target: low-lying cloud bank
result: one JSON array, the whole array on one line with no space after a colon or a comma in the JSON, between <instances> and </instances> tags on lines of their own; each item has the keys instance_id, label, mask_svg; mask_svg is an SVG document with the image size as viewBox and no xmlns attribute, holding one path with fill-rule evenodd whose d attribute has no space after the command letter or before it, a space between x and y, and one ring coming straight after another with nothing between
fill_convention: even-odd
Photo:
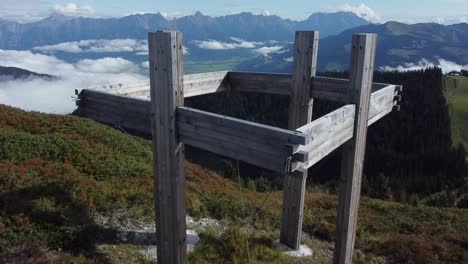
<instances>
[{"instance_id":1,"label":"low-lying cloud bank","mask_svg":"<svg viewBox=\"0 0 468 264\"><path fill-rule=\"evenodd\" d=\"M34 47L33 50L38 51L51 53L56 52L79 53L84 53L89 52L100 53L123 52L148 52L148 45L147 40L125 39L114 39L110 40L102 39L92 39L90 40L85 40L69 42L60 43L55 45L50 45Z\"/></svg>"},{"instance_id":2,"label":"low-lying cloud bank","mask_svg":"<svg viewBox=\"0 0 468 264\"><path fill-rule=\"evenodd\" d=\"M267 56L272 53L282 53L280 52L285 46L280 46L278 41L273 40L260 42L250 41L244 40L239 38L231 37L232 42L225 42L211 39L207 40L198 40L192 41L198 48L212 50L221 50L244 49L252 49L253 52L257 54ZM268 45L275 45L273 46L266 46Z\"/></svg>"},{"instance_id":3,"label":"low-lying cloud bank","mask_svg":"<svg viewBox=\"0 0 468 264\"><path fill-rule=\"evenodd\" d=\"M6 104L24 109L52 113L58 113L63 114L72 112L76 107L74 101L74 90L77 89L107 84L135 82L146 80L147 78L145 71L141 66L127 60L120 58L105 58L94 60L87 59L79 61L75 63L69 63L52 56L37 54L28 51L0 50L0 65L15 67L26 69L34 72L52 75L59 78L51 80L39 78L34 78L11 80L0 80L0 104Z\"/></svg>"},{"instance_id":4,"label":"low-lying cloud bank","mask_svg":"<svg viewBox=\"0 0 468 264\"><path fill-rule=\"evenodd\" d=\"M77 54L80 53L121 53L119 52L135 53L136 55L147 56L148 54L148 40L128 39L113 39L109 40L105 39L91 39L89 40L83 40L79 41L65 42L53 45L38 46L33 48L34 51L37 51L42 53L51 54L58 52L73 53ZM187 55L189 54L188 48L184 46L184 54Z\"/></svg>"},{"instance_id":5,"label":"low-lying cloud bank","mask_svg":"<svg viewBox=\"0 0 468 264\"><path fill-rule=\"evenodd\" d=\"M385 71L411 71L424 69L429 68L438 67L442 69L443 73L448 73L452 71L460 71L463 69L468 71L468 65L461 65L454 62L439 58L436 62L431 61L427 59L423 59L416 63L405 63L401 65L395 67L385 66L379 68L380 70Z\"/></svg>"},{"instance_id":6,"label":"low-lying cloud bank","mask_svg":"<svg viewBox=\"0 0 468 264\"><path fill-rule=\"evenodd\" d=\"M203 49L218 50L240 49L238 48L252 49L259 45L263 43L259 42L255 42L247 41L237 38L231 37L232 42L224 42L210 39L208 40L197 40L193 41L196 46Z\"/></svg>"}]
</instances>

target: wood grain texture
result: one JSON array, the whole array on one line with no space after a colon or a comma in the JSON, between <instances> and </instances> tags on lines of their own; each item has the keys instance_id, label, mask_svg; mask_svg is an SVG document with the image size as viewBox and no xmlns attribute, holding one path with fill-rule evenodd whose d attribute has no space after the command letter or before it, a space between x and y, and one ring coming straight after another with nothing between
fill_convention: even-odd
<instances>
[{"instance_id":1,"label":"wood grain texture","mask_svg":"<svg viewBox=\"0 0 468 264\"><path fill-rule=\"evenodd\" d=\"M355 121L355 105L346 105L296 130L310 136L310 142L305 145L297 145L297 148L292 150L293 153L300 151L308 153L308 160L304 162L296 162L292 164L292 170L304 169L308 169L329 154L340 147L344 143L353 137L353 128ZM371 94L368 118L368 126L369 126L385 116L393 110L394 103L394 95L396 90L396 86L390 85Z\"/></svg>"},{"instance_id":2,"label":"wood grain texture","mask_svg":"<svg viewBox=\"0 0 468 264\"><path fill-rule=\"evenodd\" d=\"M288 126L292 130L309 123L312 119L313 100L310 95L312 76L316 74L317 55L319 36L319 31L298 31L295 36L294 55L293 72L291 81ZM305 189L307 174L307 170L285 174L284 182L283 199L281 220L280 241L283 244L295 250L299 249L301 238L303 213Z\"/></svg>"},{"instance_id":3,"label":"wood grain texture","mask_svg":"<svg viewBox=\"0 0 468 264\"><path fill-rule=\"evenodd\" d=\"M227 77L228 71L220 71L216 72L212 72L184 75L184 97L190 97L207 94L226 91L227 89ZM95 87L87 90L91 90L102 91L110 93L132 97L150 98L150 81L144 81L132 84L125 84Z\"/></svg>"},{"instance_id":4,"label":"wood grain texture","mask_svg":"<svg viewBox=\"0 0 468 264\"><path fill-rule=\"evenodd\" d=\"M157 253L158 263L187 263L186 234L185 185L184 164L184 148L177 135L176 118L176 107L184 105L183 76L183 61L182 32L157 32L148 34L149 41L151 100L154 113L152 118L153 136L153 159L155 175L156 234L157 238Z\"/></svg>"},{"instance_id":5,"label":"wood grain texture","mask_svg":"<svg viewBox=\"0 0 468 264\"><path fill-rule=\"evenodd\" d=\"M178 115L178 122L199 125L208 125L213 129L218 129L227 133L245 133L241 136L251 138L260 141L269 141L273 143L275 142L279 144L307 144L309 139L303 133L270 126L227 116L208 112L188 107L178 107L177 111Z\"/></svg>"},{"instance_id":6,"label":"wood grain texture","mask_svg":"<svg viewBox=\"0 0 468 264\"><path fill-rule=\"evenodd\" d=\"M241 92L248 92L270 94L284 95L289 96L291 93L291 74L260 73L246 72L237 72L229 72L228 75L229 83L231 86L232 91Z\"/></svg>"},{"instance_id":7,"label":"wood grain texture","mask_svg":"<svg viewBox=\"0 0 468 264\"><path fill-rule=\"evenodd\" d=\"M356 110L353 133L353 138L344 144L342 158L341 177L339 191L339 201L337 213L337 223L334 259L334 263L348 264L352 262L355 240L357 218L359 203L364 159L369 115L369 107L374 66L376 43L377 35L373 34L353 34L350 68L350 97L354 96L356 104Z\"/></svg>"},{"instance_id":8,"label":"wood grain texture","mask_svg":"<svg viewBox=\"0 0 468 264\"><path fill-rule=\"evenodd\" d=\"M284 173L285 167L285 163L292 154L289 146L296 144L307 144L308 138L300 132L292 131L255 123L243 120L190 108L186 107L179 107L177 110L177 117L178 135L183 143L196 147L227 157L240 160L264 168L280 173Z\"/></svg>"}]
</instances>

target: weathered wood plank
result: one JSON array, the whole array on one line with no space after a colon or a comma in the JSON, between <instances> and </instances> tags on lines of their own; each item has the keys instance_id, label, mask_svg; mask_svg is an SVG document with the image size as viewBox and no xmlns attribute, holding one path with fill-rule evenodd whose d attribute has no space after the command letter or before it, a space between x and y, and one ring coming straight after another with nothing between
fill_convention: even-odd
<instances>
[{"instance_id":1,"label":"weathered wood plank","mask_svg":"<svg viewBox=\"0 0 468 264\"><path fill-rule=\"evenodd\" d=\"M153 129L153 144L155 180L155 188L157 251L158 263L187 263L186 234L185 185L184 164L184 147L177 137L176 108L184 104L183 79L183 59L182 32L157 32L148 34L149 42L150 66L151 100L154 112L152 125Z\"/></svg>"},{"instance_id":2,"label":"weathered wood plank","mask_svg":"<svg viewBox=\"0 0 468 264\"><path fill-rule=\"evenodd\" d=\"M247 92L271 94L291 96L292 74L259 73L245 72L238 72L232 71L228 73L229 82L233 91L242 92ZM349 90L349 79L343 79L333 78L311 75L310 96L315 99L321 99L341 102L350 103L351 99L347 91ZM390 84L377 83L373 83L372 90L376 91Z\"/></svg>"},{"instance_id":3,"label":"weathered wood plank","mask_svg":"<svg viewBox=\"0 0 468 264\"><path fill-rule=\"evenodd\" d=\"M291 130L311 122L312 118L313 99L310 97L310 93L312 78L316 73L317 56L319 36L319 31L298 31L295 37L293 72L291 80L288 126ZM301 238L305 188L307 176L307 170L285 174L284 180L283 201L282 208L280 238L281 243L293 249L299 249Z\"/></svg>"},{"instance_id":4,"label":"weathered wood plank","mask_svg":"<svg viewBox=\"0 0 468 264\"><path fill-rule=\"evenodd\" d=\"M184 97L190 97L219 92L227 92L229 83L232 91L272 94L290 96L291 92L292 74L286 74L261 73L241 72L232 72L222 71L220 72L212 72L206 73L185 75L184 78ZM311 98L350 103L350 99L347 92L349 88L349 80L316 76L312 76L310 94ZM107 86L85 89L82 91L87 91L91 90L111 94L116 94L134 98L149 99L150 95L149 86L149 82L140 82L135 84L123 85L117 85ZM376 91L390 84L373 83L373 91Z\"/></svg>"},{"instance_id":5,"label":"weathered wood plank","mask_svg":"<svg viewBox=\"0 0 468 264\"><path fill-rule=\"evenodd\" d=\"M270 94L285 95L289 96L291 93L291 86L292 76L289 74L260 73L242 72L229 72L228 75L229 83L231 86L232 91L241 92L249 92Z\"/></svg>"},{"instance_id":6,"label":"weathered wood plank","mask_svg":"<svg viewBox=\"0 0 468 264\"><path fill-rule=\"evenodd\" d=\"M237 144L219 139L199 133L194 133L190 134L187 130L182 129L181 131L180 140L185 144L198 148L226 157L237 160L240 160L250 164L276 172L283 173L285 168L285 159L275 155L268 155L268 153L249 148L243 148Z\"/></svg>"},{"instance_id":7,"label":"weathered wood plank","mask_svg":"<svg viewBox=\"0 0 468 264\"><path fill-rule=\"evenodd\" d=\"M292 170L309 168L319 161L324 157L342 145L343 143L352 138L355 113L355 105L346 105L296 130L308 135L312 139L307 145L298 145L297 148L292 150L293 153L300 151L305 152L309 154L309 159L304 163L297 162L292 165ZM394 104L394 95L396 87L392 85L375 92L371 95L368 119L368 127L392 111Z\"/></svg>"},{"instance_id":8,"label":"weathered wood plank","mask_svg":"<svg viewBox=\"0 0 468 264\"><path fill-rule=\"evenodd\" d=\"M185 97L189 97L218 92L227 91L227 71L221 71L219 72L214 72L197 74L185 75L184 78L184 87Z\"/></svg>"},{"instance_id":9,"label":"weathered wood plank","mask_svg":"<svg viewBox=\"0 0 468 264\"><path fill-rule=\"evenodd\" d=\"M255 123L221 115L211 113L186 107L178 107L177 112L178 135L183 143L206 150L227 157L244 161L248 163L280 173L284 173L285 167L285 163L292 154L289 147L290 144L296 144L300 142L304 145L307 141L307 137L303 136L301 133Z\"/></svg>"},{"instance_id":10,"label":"weathered wood plank","mask_svg":"<svg viewBox=\"0 0 468 264\"><path fill-rule=\"evenodd\" d=\"M184 97L191 97L206 94L227 91L227 77L228 71L220 71L218 72L213 72L203 73L184 75ZM102 91L132 97L150 97L150 83L149 82L142 82L126 85L115 85L109 88L96 87L96 91Z\"/></svg>"},{"instance_id":11,"label":"weathered wood plank","mask_svg":"<svg viewBox=\"0 0 468 264\"><path fill-rule=\"evenodd\" d=\"M304 144L307 142L307 138L302 133L259 124L234 118L185 107L179 107L177 110L177 117L178 135L183 143L209 151L217 154L242 161L281 173L284 173L285 167L285 163L292 154L289 150L288 145L300 142Z\"/></svg>"},{"instance_id":12,"label":"weathered wood plank","mask_svg":"<svg viewBox=\"0 0 468 264\"><path fill-rule=\"evenodd\" d=\"M354 250L356 227L362 177L369 113L369 107L374 67L377 34L354 34L353 38L351 54L350 85L350 96L355 96L356 108L355 120L352 139L344 144L342 160L342 173L340 181L339 202L337 213L337 223L334 259L334 263L346 264L351 263Z\"/></svg>"},{"instance_id":13,"label":"weathered wood plank","mask_svg":"<svg viewBox=\"0 0 468 264\"><path fill-rule=\"evenodd\" d=\"M122 107L128 107L128 109L136 109L136 111L150 113L151 109L151 106L148 100L138 99L126 96L118 95L109 92L90 90L82 90L78 97L79 101L91 101L97 103L105 103L111 106Z\"/></svg>"},{"instance_id":14,"label":"weathered wood plank","mask_svg":"<svg viewBox=\"0 0 468 264\"><path fill-rule=\"evenodd\" d=\"M100 91L84 90L80 94L77 102L78 108L77 114L82 117L89 118L96 121L114 126L124 130L128 130L145 135L151 135L151 119L150 115L151 111L151 103L148 101L131 98Z\"/></svg>"},{"instance_id":15,"label":"weathered wood plank","mask_svg":"<svg viewBox=\"0 0 468 264\"><path fill-rule=\"evenodd\" d=\"M216 144L218 142L227 142L234 145L233 148L240 151L247 149L251 149L259 152L263 156L277 157L282 159L284 161L292 154L286 145L278 142L270 142L258 141L248 137L244 137L242 133L235 135L239 131L234 131L234 133L227 133L223 130L218 129L208 128L202 125L192 124L182 122L178 122L178 130L179 136L188 135L197 135L199 139L205 138L209 138L212 144Z\"/></svg>"},{"instance_id":16,"label":"weathered wood plank","mask_svg":"<svg viewBox=\"0 0 468 264\"><path fill-rule=\"evenodd\" d=\"M114 108L102 107L98 105L93 105L80 109L79 116L82 117L91 119L95 121L110 125L121 130L128 132L135 132L138 134L149 136L151 135L151 120L149 116L139 116L134 114L134 112L123 111L119 111L118 108Z\"/></svg>"},{"instance_id":17,"label":"weathered wood plank","mask_svg":"<svg viewBox=\"0 0 468 264\"><path fill-rule=\"evenodd\" d=\"M239 119L227 116L212 113L187 107L178 107L177 109L178 117L177 115L178 122L182 122L199 125L208 124L214 129L219 129L223 131L231 130L231 133L236 133L240 136L245 137L253 137L260 141L273 139L279 144L308 144L308 138L300 132L288 130Z\"/></svg>"}]
</instances>

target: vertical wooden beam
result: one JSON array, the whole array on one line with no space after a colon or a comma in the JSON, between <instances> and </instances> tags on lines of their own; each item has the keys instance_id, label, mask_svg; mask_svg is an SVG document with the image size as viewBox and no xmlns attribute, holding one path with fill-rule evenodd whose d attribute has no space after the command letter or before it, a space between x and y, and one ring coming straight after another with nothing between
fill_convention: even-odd
<instances>
[{"instance_id":1,"label":"vertical wooden beam","mask_svg":"<svg viewBox=\"0 0 468 264\"><path fill-rule=\"evenodd\" d=\"M311 76L315 76L316 72L317 56L319 35L319 31L298 31L295 36L294 55L292 82L292 93L290 98L288 126L291 131L312 121L312 115L313 101L310 96ZM305 190L307 175L307 170L287 174L285 175L283 187L283 200L281 220L280 243L281 243L293 249L299 249L301 238L303 211Z\"/></svg>"},{"instance_id":2,"label":"vertical wooden beam","mask_svg":"<svg viewBox=\"0 0 468 264\"><path fill-rule=\"evenodd\" d=\"M176 124L176 107L184 104L183 83L183 61L182 32L170 32L161 32L149 33L150 74L151 100L153 110L152 119L153 149L153 160L155 176L156 233L157 237L157 253L158 263L171 263L177 264L186 263L186 223L185 192L184 161L184 145L177 139Z\"/></svg>"},{"instance_id":3,"label":"vertical wooden beam","mask_svg":"<svg viewBox=\"0 0 468 264\"><path fill-rule=\"evenodd\" d=\"M369 106L372 84L377 34L353 34L350 69L350 88L351 98L355 99L356 109L353 133L354 137L344 144L343 148L341 174L340 184L338 197L337 223L334 259L334 263L347 264L351 263L354 249L357 220L365 152L368 122Z\"/></svg>"}]
</instances>

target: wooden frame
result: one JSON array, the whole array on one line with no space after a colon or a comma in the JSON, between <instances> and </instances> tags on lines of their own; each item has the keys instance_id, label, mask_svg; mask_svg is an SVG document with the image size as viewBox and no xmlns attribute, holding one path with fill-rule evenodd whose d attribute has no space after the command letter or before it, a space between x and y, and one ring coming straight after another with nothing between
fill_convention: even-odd
<instances>
[{"instance_id":1,"label":"wooden frame","mask_svg":"<svg viewBox=\"0 0 468 264\"><path fill-rule=\"evenodd\" d=\"M184 184L184 143L227 157L244 161L285 175L280 241L291 248L298 249L301 240L302 217L307 169L339 147L344 145L341 185L337 218L337 232L334 263L350 263L352 258L367 127L390 113L400 98L401 86L388 84L372 83L372 76L376 42L376 34L353 34L350 80L315 76L319 32L303 31L296 34L293 74L248 73L228 71L187 75L183 75L182 33L178 32L158 32L149 34L150 64L150 83L142 82L132 85L103 86L79 91L77 114L124 130L153 136L155 183L155 195L158 253L158 263L186 263ZM289 130L272 127L182 106L183 98L225 91L234 92L250 92L282 95L290 97L289 118ZM314 98L336 101L346 105L312 122L312 104Z\"/></svg>"}]
</instances>

